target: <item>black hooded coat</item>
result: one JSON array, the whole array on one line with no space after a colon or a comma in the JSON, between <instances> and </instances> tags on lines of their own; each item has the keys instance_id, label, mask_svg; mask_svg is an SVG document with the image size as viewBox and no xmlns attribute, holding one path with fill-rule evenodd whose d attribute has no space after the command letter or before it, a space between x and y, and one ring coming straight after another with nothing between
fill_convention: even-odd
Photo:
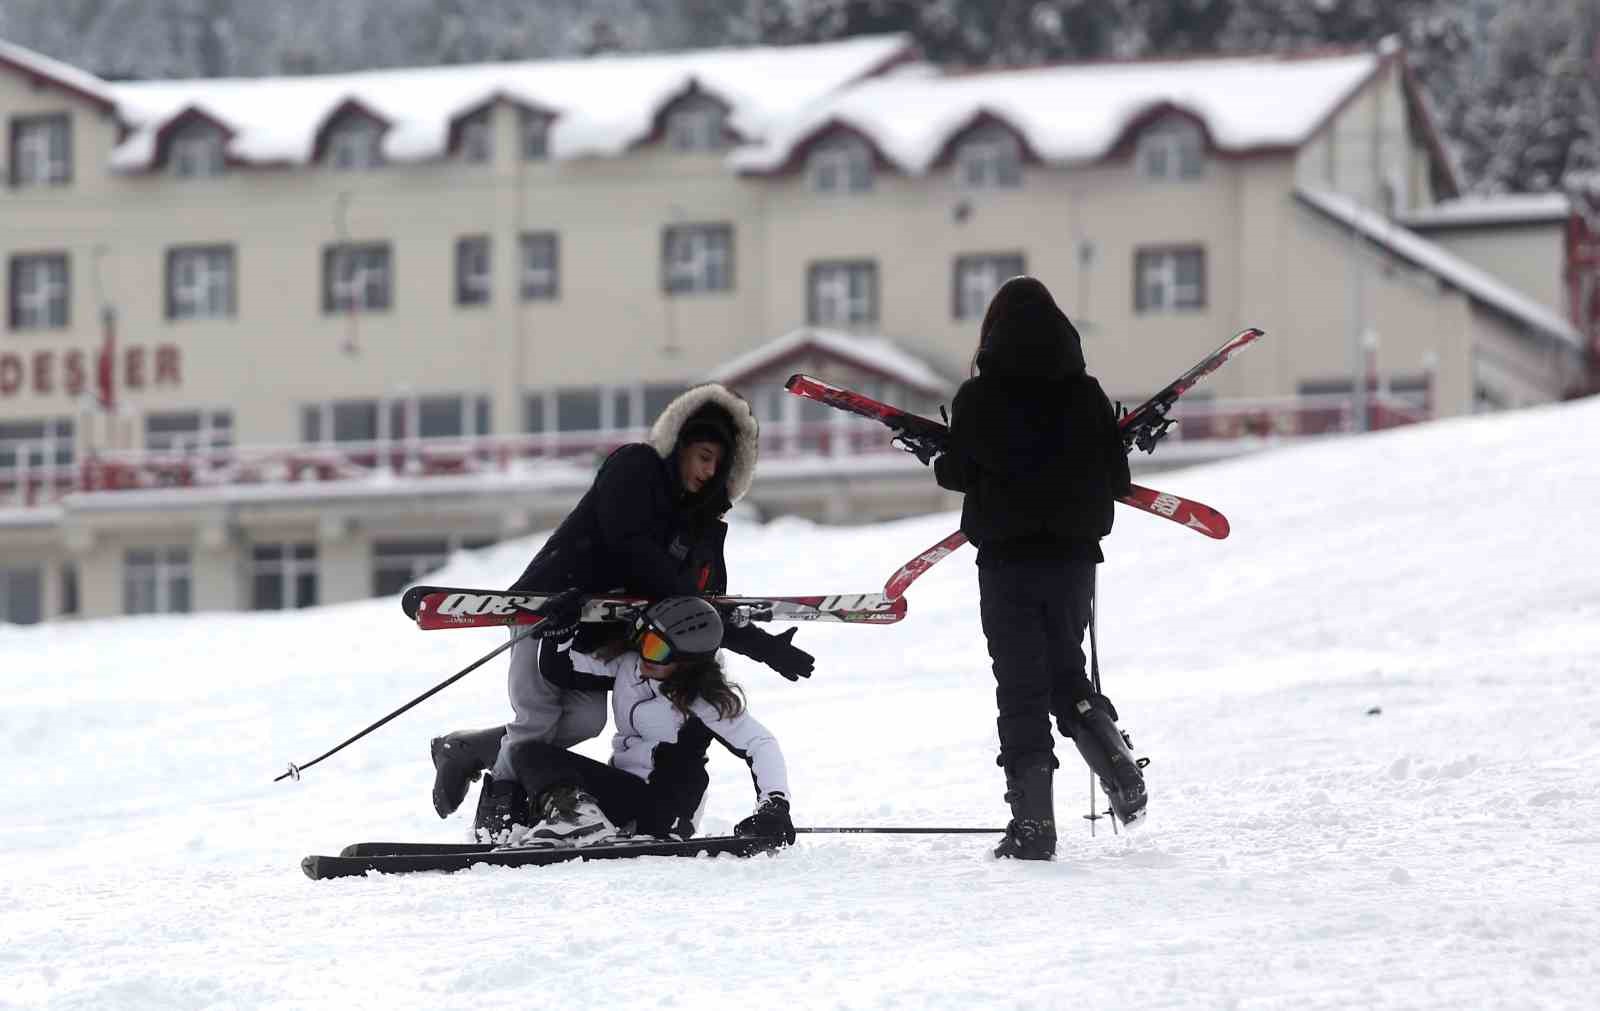
<instances>
[{"instance_id":1,"label":"black hooded coat","mask_svg":"<svg viewBox=\"0 0 1600 1011\"><path fill-rule=\"evenodd\" d=\"M992 561L1050 557L1102 561L1098 540L1112 529L1114 500L1129 491L1130 474L1113 407L1096 379L1087 374L1079 334L1039 281L1024 276L1007 281L990 305L975 362L977 375L961 385L952 404L951 433L946 452L935 461L936 480L944 488L965 493L960 529L978 549L980 566Z\"/></svg>"}]
</instances>

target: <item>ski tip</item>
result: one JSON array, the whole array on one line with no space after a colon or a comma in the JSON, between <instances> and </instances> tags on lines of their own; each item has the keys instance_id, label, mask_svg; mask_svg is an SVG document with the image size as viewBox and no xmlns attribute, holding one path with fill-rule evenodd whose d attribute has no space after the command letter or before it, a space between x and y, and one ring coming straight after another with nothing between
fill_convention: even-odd
<instances>
[{"instance_id":1,"label":"ski tip","mask_svg":"<svg viewBox=\"0 0 1600 1011\"><path fill-rule=\"evenodd\" d=\"M301 860L301 867L306 876L313 880L321 880L320 867L320 857L315 855L308 855Z\"/></svg>"},{"instance_id":2,"label":"ski tip","mask_svg":"<svg viewBox=\"0 0 1600 1011\"><path fill-rule=\"evenodd\" d=\"M785 381L785 390L792 390L794 386L801 382L807 378L803 373L794 373Z\"/></svg>"}]
</instances>

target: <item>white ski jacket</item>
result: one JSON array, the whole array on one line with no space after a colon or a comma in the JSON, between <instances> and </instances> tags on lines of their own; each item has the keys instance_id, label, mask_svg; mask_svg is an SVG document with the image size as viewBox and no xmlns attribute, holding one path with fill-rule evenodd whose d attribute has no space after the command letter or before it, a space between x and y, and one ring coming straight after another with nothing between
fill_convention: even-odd
<instances>
[{"instance_id":1,"label":"white ski jacket","mask_svg":"<svg viewBox=\"0 0 1600 1011\"><path fill-rule=\"evenodd\" d=\"M612 744L612 765L650 783L657 766L658 748L677 745L684 726L692 720L702 724L705 730L750 766L758 796L758 805L773 794L782 794L792 802L788 785L785 761L777 740L768 729L746 711L731 719L723 719L712 704L697 699L691 707L691 715L685 717L660 690L658 683L642 676L640 655L630 651L606 662L574 650L569 653L575 671L614 678L612 706L615 729Z\"/></svg>"}]
</instances>

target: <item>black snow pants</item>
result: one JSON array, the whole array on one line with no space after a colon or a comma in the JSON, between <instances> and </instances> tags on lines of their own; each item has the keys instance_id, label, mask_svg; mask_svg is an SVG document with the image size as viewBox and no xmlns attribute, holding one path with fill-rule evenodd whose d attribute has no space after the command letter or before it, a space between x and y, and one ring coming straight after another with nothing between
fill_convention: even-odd
<instances>
[{"instance_id":1,"label":"black snow pants","mask_svg":"<svg viewBox=\"0 0 1600 1011\"><path fill-rule=\"evenodd\" d=\"M579 786L593 796L608 819L621 830L633 823L635 833L664 837L671 833L686 838L693 834L693 821L677 817L670 797L634 775L588 757L545 742L530 740L515 744L510 751L510 761L520 784L535 803L545 790L558 786Z\"/></svg>"},{"instance_id":2,"label":"black snow pants","mask_svg":"<svg viewBox=\"0 0 1600 1011\"><path fill-rule=\"evenodd\" d=\"M1085 559L991 560L979 567L980 611L996 682L1000 752L997 764L1010 768L1039 761L1054 769L1060 764L1054 760L1051 718L1055 714L1065 735L1075 723L1076 702L1094 699L1094 690L1085 673L1083 637L1090 618L1096 563Z\"/></svg>"}]
</instances>

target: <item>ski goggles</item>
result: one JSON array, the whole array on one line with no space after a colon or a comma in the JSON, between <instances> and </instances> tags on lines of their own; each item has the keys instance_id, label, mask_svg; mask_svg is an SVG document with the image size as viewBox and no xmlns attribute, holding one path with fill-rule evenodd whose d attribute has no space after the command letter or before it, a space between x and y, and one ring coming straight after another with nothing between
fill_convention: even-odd
<instances>
[{"instance_id":1,"label":"ski goggles","mask_svg":"<svg viewBox=\"0 0 1600 1011\"><path fill-rule=\"evenodd\" d=\"M638 650L643 659L649 662L658 664L670 662L673 657L674 651L672 646L660 632L653 628L647 627L638 635L637 642Z\"/></svg>"}]
</instances>

